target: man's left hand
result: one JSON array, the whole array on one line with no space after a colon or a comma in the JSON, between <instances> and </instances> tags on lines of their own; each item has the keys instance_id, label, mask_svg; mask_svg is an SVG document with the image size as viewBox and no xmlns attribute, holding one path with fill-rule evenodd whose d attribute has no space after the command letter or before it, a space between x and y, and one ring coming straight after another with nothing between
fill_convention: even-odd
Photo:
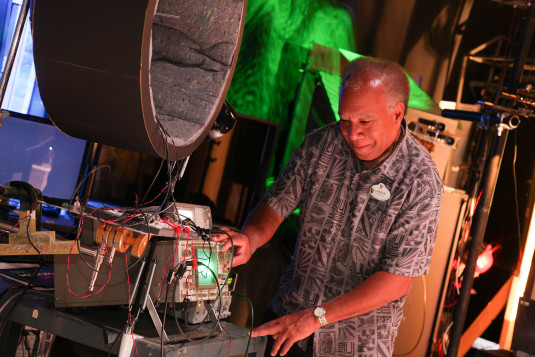
<instances>
[{"instance_id":1,"label":"man's left hand","mask_svg":"<svg viewBox=\"0 0 535 357\"><path fill-rule=\"evenodd\" d=\"M307 310L287 315L262 325L253 330L252 337L271 335L275 341L271 352L271 356L275 356L280 349L280 355L284 356L294 343L307 337L313 333L318 328L322 326L319 321L313 314L312 308Z\"/></svg>"}]
</instances>

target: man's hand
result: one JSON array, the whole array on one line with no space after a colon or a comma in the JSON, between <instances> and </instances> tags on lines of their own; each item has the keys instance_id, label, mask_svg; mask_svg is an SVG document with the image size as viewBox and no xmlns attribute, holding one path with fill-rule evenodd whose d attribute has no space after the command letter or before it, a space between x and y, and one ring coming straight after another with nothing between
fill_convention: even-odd
<instances>
[{"instance_id":1,"label":"man's hand","mask_svg":"<svg viewBox=\"0 0 535 357\"><path fill-rule=\"evenodd\" d=\"M241 233L232 231L225 227L221 228L221 229L227 232L230 236L230 237L225 234L216 234L212 236L212 241L219 241L224 242L223 252L227 251L231 249L233 244L234 250L234 254L232 263L233 267L244 264L249 260L252 255L253 251L252 251L249 238L245 235ZM228 265L224 267L226 269L230 267ZM230 238L233 239L231 244Z\"/></svg>"},{"instance_id":2,"label":"man's hand","mask_svg":"<svg viewBox=\"0 0 535 357\"><path fill-rule=\"evenodd\" d=\"M231 236L234 249L233 266L237 266L248 262L255 250L265 244L274 234L283 219L268 206L261 201L250 214L247 218L241 233L232 231L227 228L221 228ZM214 234L212 238L215 241L225 242L223 251L228 251L232 245L228 235L224 234Z\"/></svg>"},{"instance_id":3,"label":"man's hand","mask_svg":"<svg viewBox=\"0 0 535 357\"><path fill-rule=\"evenodd\" d=\"M280 355L284 356L289 350L294 343L307 337L313 333L317 329L321 327L319 320L313 315L313 308L296 313L290 314L269 322L258 327L253 330L252 337L271 335L275 341L271 352L271 356L275 356L280 349Z\"/></svg>"}]
</instances>

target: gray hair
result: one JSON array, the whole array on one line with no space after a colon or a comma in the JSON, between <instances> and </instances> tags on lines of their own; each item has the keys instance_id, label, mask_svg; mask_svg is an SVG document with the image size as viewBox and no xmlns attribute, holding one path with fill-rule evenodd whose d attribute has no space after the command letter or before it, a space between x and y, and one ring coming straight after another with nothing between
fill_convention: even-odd
<instances>
[{"instance_id":1,"label":"gray hair","mask_svg":"<svg viewBox=\"0 0 535 357\"><path fill-rule=\"evenodd\" d=\"M342 77L342 85L341 89L346 88L358 89L364 85L377 84L381 84L385 90L385 94L388 108L391 113L398 102L403 102L406 114L408 106L408 102L410 90L409 82L404 70L396 63L369 57L360 57L348 64L344 70Z\"/></svg>"}]
</instances>

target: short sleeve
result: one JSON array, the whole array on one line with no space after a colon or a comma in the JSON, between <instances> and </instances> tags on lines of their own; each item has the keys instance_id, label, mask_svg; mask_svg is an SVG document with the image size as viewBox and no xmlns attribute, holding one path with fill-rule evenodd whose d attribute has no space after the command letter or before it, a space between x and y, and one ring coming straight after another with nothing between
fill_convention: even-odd
<instances>
[{"instance_id":1,"label":"short sleeve","mask_svg":"<svg viewBox=\"0 0 535 357\"><path fill-rule=\"evenodd\" d=\"M394 221L389 232L386 244L382 269L386 271L397 275L414 277L428 273L431 258L436 237L443 191L443 186L440 180L433 174L415 179L408 193L406 200Z\"/></svg>"},{"instance_id":2,"label":"short sleeve","mask_svg":"<svg viewBox=\"0 0 535 357\"><path fill-rule=\"evenodd\" d=\"M284 218L288 216L300 206L303 198L307 181L308 171L306 155L307 142L306 139L294 153L290 161L275 181L272 187L263 198L263 202L276 212L280 216Z\"/></svg>"}]
</instances>

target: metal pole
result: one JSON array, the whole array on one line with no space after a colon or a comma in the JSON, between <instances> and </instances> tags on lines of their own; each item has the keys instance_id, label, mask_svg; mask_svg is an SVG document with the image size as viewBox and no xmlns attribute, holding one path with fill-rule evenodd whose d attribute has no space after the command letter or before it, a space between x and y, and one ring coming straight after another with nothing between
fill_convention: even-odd
<instances>
[{"instance_id":1,"label":"metal pole","mask_svg":"<svg viewBox=\"0 0 535 357\"><path fill-rule=\"evenodd\" d=\"M483 241L494 193L507 140L508 130L504 128L504 124L498 124L497 130L486 171L482 194L473 220L471 245L468 255L465 268L463 272L463 279L459 299L454 311L453 318L453 323L449 337L449 343L447 351L447 356L456 357L458 352L460 341L464 328L470 297L470 293L473 286L477 260L480 252L480 247Z\"/></svg>"},{"instance_id":2,"label":"metal pole","mask_svg":"<svg viewBox=\"0 0 535 357\"><path fill-rule=\"evenodd\" d=\"M453 320L447 352L447 356L456 357L464 328L470 297L470 293L473 286L476 265L485 232L503 155L505 149L508 133L507 127L502 124L497 124L497 130L486 171L482 194L474 219L472 227L472 240L465 267L459 300L453 314ZM524 69L535 28L535 11L532 0L526 3L526 11L523 21L520 44L515 55L515 59L508 86L508 91L515 94ZM508 106L506 101L503 106Z\"/></svg>"},{"instance_id":3,"label":"metal pole","mask_svg":"<svg viewBox=\"0 0 535 357\"><path fill-rule=\"evenodd\" d=\"M528 1L526 5L526 9L521 35L520 44L515 55L515 59L509 83L508 84L508 91L511 93L515 93L518 87L530 49L534 31L535 31L535 9L532 1Z\"/></svg>"},{"instance_id":4,"label":"metal pole","mask_svg":"<svg viewBox=\"0 0 535 357\"><path fill-rule=\"evenodd\" d=\"M0 82L0 105L2 104L5 94L7 87L8 82L14 62L16 54L20 41L25 22L29 9L30 0L24 0L22 4L13 37L11 45L7 58L5 67Z\"/></svg>"}]
</instances>

